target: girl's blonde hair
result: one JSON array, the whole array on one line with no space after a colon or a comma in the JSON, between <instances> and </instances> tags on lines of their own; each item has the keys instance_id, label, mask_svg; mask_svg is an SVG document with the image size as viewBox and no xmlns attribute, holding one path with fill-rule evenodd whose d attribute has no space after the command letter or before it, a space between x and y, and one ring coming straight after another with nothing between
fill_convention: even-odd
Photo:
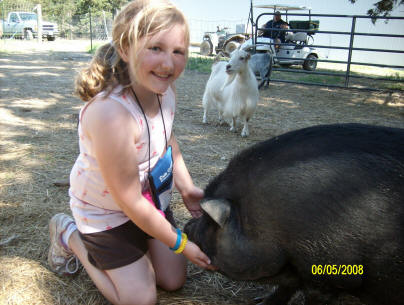
<instances>
[{"instance_id":1,"label":"girl's blonde hair","mask_svg":"<svg viewBox=\"0 0 404 305\"><path fill-rule=\"evenodd\" d=\"M185 38L186 56L188 55L189 37L189 27L183 14L172 4L167 0L134 0L126 5L115 18L112 33L112 42L104 45L98 49L89 66L81 71L76 79L76 84L75 93L84 101L89 101L101 91L105 91L107 95L119 84L125 88L131 85L129 69L133 71L135 77L138 61L136 60L141 47L139 43L140 39L147 36L152 36L160 31L168 29L177 24L184 25ZM131 67L125 62L121 58L118 51L128 54L129 48L136 51L131 56L135 65Z\"/></svg>"}]
</instances>

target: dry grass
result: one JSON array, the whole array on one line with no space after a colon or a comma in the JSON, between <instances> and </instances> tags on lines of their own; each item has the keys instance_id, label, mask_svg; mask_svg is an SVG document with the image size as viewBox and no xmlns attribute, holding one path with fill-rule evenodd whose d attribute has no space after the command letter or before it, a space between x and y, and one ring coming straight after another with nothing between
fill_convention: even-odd
<instances>
[{"instance_id":1,"label":"dry grass","mask_svg":"<svg viewBox=\"0 0 404 305\"><path fill-rule=\"evenodd\" d=\"M31 48L27 51L0 53L0 304L21 305L30 304L108 304L92 283L85 272L74 278L59 278L48 270L46 261L48 246L48 222L52 215L58 212L69 212L67 188L54 186L52 182L67 179L78 152L76 129L77 112L83 104L72 95L74 74L90 59L82 50L69 49L73 44L61 41L62 47L53 45L53 50ZM404 100L398 92L391 96L385 93L340 90L323 88L274 84L262 91L258 108L251 123L251 135L247 140L227 131L228 127L216 126L217 118L212 110L209 125L202 125L201 99L204 87L209 75L187 71L178 82L178 103L175 130L188 166L196 184L204 188L210 179L224 168L229 160L237 151L254 143L290 130L311 125L338 122L357 122L404 127ZM184 288L174 293L159 292L159 304L247 304L255 296L263 294L270 286L263 282L239 282L230 280L222 275L204 271L190 265L188 273L189 278ZM173 208L178 221L181 226L191 217L181 203L179 195L174 193Z\"/></svg>"}]
</instances>

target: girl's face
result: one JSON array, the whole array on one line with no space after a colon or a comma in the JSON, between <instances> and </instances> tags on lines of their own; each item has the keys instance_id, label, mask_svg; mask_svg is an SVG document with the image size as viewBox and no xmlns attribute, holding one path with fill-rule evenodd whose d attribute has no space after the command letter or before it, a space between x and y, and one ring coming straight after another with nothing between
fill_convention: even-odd
<instances>
[{"instance_id":1,"label":"girl's face","mask_svg":"<svg viewBox=\"0 0 404 305\"><path fill-rule=\"evenodd\" d=\"M177 24L170 28L160 32L150 37L143 38L139 41L140 49L137 59L136 87L144 87L142 88L136 88L159 94L164 93L173 82L178 78L185 68L186 62L186 48L184 26ZM134 60L133 57L128 57L129 61ZM129 63L132 67L134 66Z\"/></svg>"}]
</instances>

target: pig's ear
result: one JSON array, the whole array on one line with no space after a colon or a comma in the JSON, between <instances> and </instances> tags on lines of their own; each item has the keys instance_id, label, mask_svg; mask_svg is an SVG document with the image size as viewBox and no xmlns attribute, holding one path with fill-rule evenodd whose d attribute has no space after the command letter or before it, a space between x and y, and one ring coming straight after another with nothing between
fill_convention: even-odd
<instances>
[{"instance_id":1,"label":"pig's ear","mask_svg":"<svg viewBox=\"0 0 404 305\"><path fill-rule=\"evenodd\" d=\"M220 227L223 227L230 214L230 204L227 200L221 199L213 199L209 200L203 201L201 203L201 207L215 222L219 224Z\"/></svg>"}]
</instances>

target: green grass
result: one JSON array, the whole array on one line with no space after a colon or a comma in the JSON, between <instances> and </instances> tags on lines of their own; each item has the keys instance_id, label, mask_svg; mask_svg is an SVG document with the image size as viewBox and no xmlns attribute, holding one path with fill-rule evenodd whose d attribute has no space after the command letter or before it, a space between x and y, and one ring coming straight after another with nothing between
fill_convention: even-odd
<instances>
[{"instance_id":1,"label":"green grass","mask_svg":"<svg viewBox=\"0 0 404 305\"><path fill-rule=\"evenodd\" d=\"M388 84L386 87L387 89L398 90L404 91L404 83L390 83L392 84Z\"/></svg>"},{"instance_id":2,"label":"green grass","mask_svg":"<svg viewBox=\"0 0 404 305\"><path fill-rule=\"evenodd\" d=\"M306 76L301 76L299 79L300 81L317 83L324 84L339 85L343 85L344 83L344 78L340 76L333 76L313 75L304 75Z\"/></svg>"},{"instance_id":3,"label":"green grass","mask_svg":"<svg viewBox=\"0 0 404 305\"><path fill-rule=\"evenodd\" d=\"M353 77L350 77L349 82L349 87L354 87L358 86L365 87L370 87L380 89L404 90L404 78L399 73L387 75L363 73L351 71L350 76L362 76L378 78L385 78L388 80L379 80L365 79ZM274 79L287 80L325 85L330 85L345 86L345 76L333 75L326 75L306 74L289 72L273 71L270 78ZM318 72L325 72L339 74L345 74L345 71L337 71L330 69L317 69ZM391 82L393 81L399 81L397 82Z\"/></svg>"},{"instance_id":4,"label":"green grass","mask_svg":"<svg viewBox=\"0 0 404 305\"><path fill-rule=\"evenodd\" d=\"M91 54L95 54L96 50L103 45L105 44L103 43L97 43L93 42L92 47L91 49L91 44L87 46L86 51L87 53Z\"/></svg>"},{"instance_id":5,"label":"green grass","mask_svg":"<svg viewBox=\"0 0 404 305\"><path fill-rule=\"evenodd\" d=\"M191 70L195 70L199 72L206 73L210 73L211 71L211 67L214 61L214 57L210 58L206 57L191 57L191 55L188 59L187 66L186 64L186 69Z\"/></svg>"}]
</instances>

